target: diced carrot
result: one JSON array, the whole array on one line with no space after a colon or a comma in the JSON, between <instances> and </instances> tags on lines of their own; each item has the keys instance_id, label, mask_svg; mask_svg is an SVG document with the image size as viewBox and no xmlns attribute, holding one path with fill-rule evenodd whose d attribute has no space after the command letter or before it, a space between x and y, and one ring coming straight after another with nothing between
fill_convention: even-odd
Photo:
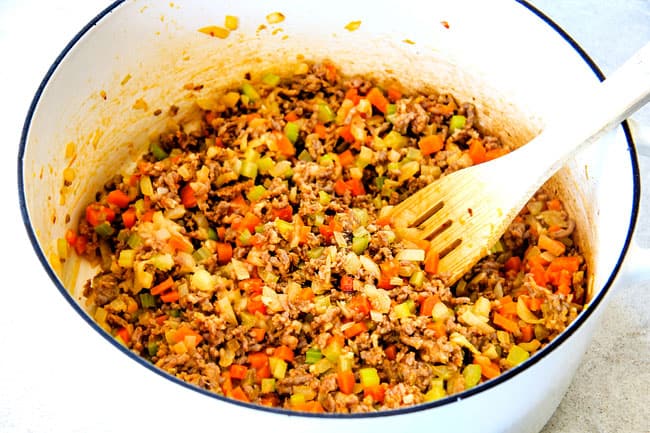
<instances>
[{"instance_id":1,"label":"diced carrot","mask_svg":"<svg viewBox=\"0 0 650 433\"><path fill-rule=\"evenodd\" d=\"M150 210L145 211L140 218L142 222L151 222L153 219L154 210L150 209Z\"/></svg>"},{"instance_id":2,"label":"diced carrot","mask_svg":"<svg viewBox=\"0 0 650 433\"><path fill-rule=\"evenodd\" d=\"M154 319L156 323L160 326L162 326L167 319L169 317L165 314L158 316Z\"/></svg>"},{"instance_id":3,"label":"diced carrot","mask_svg":"<svg viewBox=\"0 0 650 433\"><path fill-rule=\"evenodd\" d=\"M447 329L444 321L434 321L427 323L426 327L429 329L433 330L436 338L445 337L447 334Z\"/></svg>"},{"instance_id":4,"label":"diced carrot","mask_svg":"<svg viewBox=\"0 0 650 433\"><path fill-rule=\"evenodd\" d=\"M488 379L491 379L498 376L500 373L500 369L498 365L490 360L488 357L481 355L474 355L473 363L478 365L481 367L482 375Z\"/></svg>"},{"instance_id":5,"label":"diced carrot","mask_svg":"<svg viewBox=\"0 0 650 433\"><path fill-rule=\"evenodd\" d=\"M186 336L191 336L195 337L195 344L200 343L204 338L197 332L188 326L186 325L182 325L178 328L177 328L173 335L173 341L176 343L184 341Z\"/></svg>"},{"instance_id":6,"label":"diced carrot","mask_svg":"<svg viewBox=\"0 0 650 433\"><path fill-rule=\"evenodd\" d=\"M562 228L558 225L550 225L547 231L550 233L554 233L561 230Z\"/></svg>"},{"instance_id":7,"label":"diced carrot","mask_svg":"<svg viewBox=\"0 0 650 433\"><path fill-rule=\"evenodd\" d=\"M286 156L292 156L295 154L296 150L294 146L285 134L278 134L276 143L277 147L279 153Z\"/></svg>"},{"instance_id":8,"label":"diced carrot","mask_svg":"<svg viewBox=\"0 0 650 433\"><path fill-rule=\"evenodd\" d=\"M341 196L345 195L345 192L348 191L348 187L346 183L343 179L339 178L335 183L334 186L334 190L336 194Z\"/></svg>"},{"instance_id":9,"label":"diced carrot","mask_svg":"<svg viewBox=\"0 0 650 433\"><path fill-rule=\"evenodd\" d=\"M384 348L384 352L388 360L395 360L397 352L397 350L396 345L392 344Z\"/></svg>"},{"instance_id":10,"label":"diced carrot","mask_svg":"<svg viewBox=\"0 0 650 433\"><path fill-rule=\"evenodd\" d=\"M288 222L292 222L293 213L293 209L290 204L286 206L281 208L272 208L271 212L274 217L279 218Z\"/></svg>"},{"instance_id":11,"label":"diced carrot","mask_svg":"<svg viewBox=\"0 0 650 433\"><path fill-rule=\"evenodd\" d=\"M270 378L272 375L270 368L270 366L267 362L267 364L262 366L258 368L256 368L256 379L259 381L264 378Z\"/></svg>"},{"instance_id":12,"label":"diced carrot","mask_svg":"<svg viewBox=\"0 0 650 433\"><path fill-rule=\"evenodd\" d=\"M383 262L380 264L380 268L383 275L390 279L391 278L398 275L400 269L400 265L399 261L395 259L391 259Z\"/></svg>"},{"instance_id":13,"label":"diced carrot","mask_svg":"<svg viewBox=\"0 0 650 433\"><path fill-rule=\"evenodd\" d=\"M341 278L340 287L341 291L346 292L350 292L354 291L354 289L353 285L354 279L353 277L347 275L343 275Z\"/></svg>"},{"instance_id":14,"label":"diced carrot","mask_svg":"<svg viewBox=\"0 0 650 433\"><path fill-rule=\"evenodd\" d=\"M266 365L270 362L267 354L263 352L254 352L248 354L247 359L249 364L254 368L259 369Z\"/></svg>"},{"instance_id":15,"label":"diced carrot","mask_svg":"<svg viewBox=\"0 0 650 433\"><path fill-rule=\"evenodd\" d=\"M503 329L516 335L520 335L520 330L518 325L515 321L508 318L496 312L493 315L493 323Z\"/></svg>"},{"instance_id":16,"label":"diced carrot","mask_svg":"<svg viewBox=\"0 0 650 433\"><path fill-rule=\"evenodd\" d=\"M313 290L311 287L307 286L302 288L299 295L299 299L306 301L310 301L314 299L315 295Z\"/></svg>"},{"instance_id":17,"label":"diced carrot","mask_svg":"<svg viewBox=\"0 0 650 433\"><path fill-rule=\"evenodd\" d=\"M247 212L237 225L236 229L248 229L250 233L254 233L257 226L263 222L258 216L251 212Z\"/></svg>"},{"instance_id":18,"label":"diced carrot","mask_svg":"<svg viewBox=\"0 0 650 433\"><path fill-rule=\"evenodd\" d=\"M351 338L360 334L364 332L368 329L365 323L366 322L355 322L353 325L345 329L344 334L346 338Z\"/></svg>"},{"instance_id":19,"label":"diced carrot","mask_svg":"<svg viewBox=\"0 0 650 433\"><path fill-rule=\"evenodd\" d=\"M423 301L420 306L420 315L426 316L430 316L432 314L433 308L436 303L440 301L440 299L438 295L437 294L433 294L426 297Z\"/></svg>"},{"instance_id":20,"label":"diced carrot","mask_svg":"<svg viewBox=\"0 0 650 433\"><path fill-rule=\"evenodd\" d=\"M258 113L256 112L254 113L250 113L246 115L246 119L249 123L253 120L260 118L262 116Z\"/></svg>"},{"instance_id":21,"label":"diced carrot","mask_svg":"<svg viewBox=\"0 0 650 433\"><path fill-rule=\"evenodd\" d=\"M389 101L377 87L373 87L368 93L366 97L371 104L381 112L385 114L387 110L387 108Z\"/></svg>"},{"instance_id":22,"label":"diced carrot","mask_svg":"<svg viewBox=\"0 0 650 433\"><path fill-rule=\"evenodd\" d=\"M248 294L262 294L263 282L260 278L250 278L243 280L239 281L238 286L239 289L242 290Z\"/></svg>"},{"instance_id":23,"label":"diced carrot","mask_svg":"<svg viewBox=\"0 0 650 433\"><path fill-rule=\"evenodd\" d=\"M354 105L357 105L361 98L358 94L358 92L357 88L351 87L346 91L344 99L348 99L354 103Z\"/></svg>"},{"instance_id":24,"label":"diced carrot","mask_svg":"<svg viewBox=\"0 0 650 433\"><path fill-rule=\"evenodd\" d=\"M222 373L223 382L221 386L222 386L223 393L228 396L229 396L233 388L231 379L229 371L226 371Z\"/></svg>"},{"instance_id":25,"label":"diced carrot","mask_svg":"<svg viewBox=\"0 0 650 433\"><path fill-rule=\"evenodd\" d=\"M336 81L338 77L338 73L337 69L335 65L329 62L328 62L324 64L326 71L325 75L327 80L332 83L336 82Z\"/></svg>"},{"instance_id":26,"label":"diced carrot","mask_svg":"<svg viewBox=\"0 0 650 433\"><path fill-rule=\"evenodd\" d=\"M349 167L355 164L355 158L350 149L348 149L338 155L339 156L339 160L342 166L345 167Z\"/></svg>"},{"instance_id":27,"label":"diced carrot","mask_svg":"<svg viewBox=\"0 0 650 433\"><path fill-rule=\"evenodd\" d=\"M565 269L559 270L559 276L557 285L558 293L568 296L571 292L572 284L572 276L570 272Z\"/></svg>"},{"instance_id":28,"label":"diced carrot","mask_svg":"<svg viewBox=\"0 0 650 433\"><path fill-rule=\"evenodd\" d=\"M366 194L365 188L361 179L357 179L351 178L346 183L347 186L351 192L353 196L357 196Z\"/></svg>"},{"instance_id":29,"label":"diced carrot","mask_svg":"<svg viewBox=\"0 0 650 433\"><path fill-rule=\"evenodd\" d=\"M513 271L518 272L520 271L522 262L520 257L516 256L511 256L504 264L504 269L507 271Z\"/></svg>"},{"instance_id":30,"label":"diced carrot","mask_svg":"<svg viewBox=\"0 0 650 433\"><path fill-rule=\"evenodd\" d=\"M266 331L264 328L251 328L250 333L255 341L259 342L263 341L265 337Z\"/></svg>"},{"instance_id":31,"label":"diced carrot","mask_svg":"<svg viewBox=\"0 0 650 433\"><path fill-rule=\"evenodd\" d=\"M508 153L508 150L503 148L496 148L498 149L493 149L486 151L486 156L485 160L488 161L498 158Z\"/></svg>"},{"instance_id":32,"label":"diced carrot","mask_svg":"<svg viewBox=\"0 0 650 433\"><path fill-rule=\"evenodd\" d=\"M555 198L557 199L554 199L547 201L547 208L550 210L560 211L562 209L562 205L559 199Z\"/></svg>"},{"instance_id":33,"label":"diced carrot","mask_svg":"<svg viewBox=\"0 0 650 433\"><path fill-rule=\"evenodd\" d=\"M352 371L338 371L336 377L338 386L340 391L345 394L351 394L353 391L355 383L355 379L354 375Z\"/></svg>"},{"instance_id":34,"label":"diced carrot","mask_svg":"<svg viewBox=\"0 0 650 433\"><path fill-rule=\"evenodd\" d=\"M394 103L398 101L402 97L402 93L395 87L392 86L387 88L387 95L389 100Z\"/></svg>"},{"instance_id":35,"label":"diced carrot","mask_svg":"<svg viewBox=\"0 0 650 433\"><path fill-rule=\"evenodd\" d=\"M528 298L526 303L529 309L534 312L539 311L544 301L542 298Z\"/></svg>"},{"instance_id":36,"label":"diced carrot","mask_svg":"<svg viewBox=\"0 0 650 433\"><path fill-rule=\"evenodd\" d=\"M521 338L520 336L521 341L525 342L529 342L533 339L534 331L534 327L530 324L526 323L525 325L521 326Z\"/></svg>"},{"instance_id":37,"label":"diced carrot","mask_svg":"<svg viewBox=\"0 0 650 433\"><path fill-rule=\"evenodd\" d=\"M172 235L167 242L169 246L175 250L190 253L193 251L193 247L190 241L185 238L181 235Z\"/></svg>"},{"instance_id":38,"label":"diced carrot","mask_svg":"<svg viewBox=\"0 0 650 433\"><path fill-rule=\"evenodd\" d=\"M473 138L469 140L469 148L468 153L474 164L479 164L485 162L487 158L486 154L487 154L486 150L482 143L480 139Z\"/></svg>"},{"instance_id":39,"label":"diced carrot","mask_svg":"<svg viewBox=\"0 0 650 433\"><path fill-rule=\"evenodd\" d=\"M77 254L80 255L84 254L86 251L88 242L88 238L86 236L82 235L78 235L75 240L74 248Z\"/></svg>"},{"instance_id":40,"label":"diced carrot","mask_svg":"<svg viewBox=\"0 0 650 433\"><path fill-rule=\"evenodd\" d=\"M131 336L127 328L126 327L122 327L116 332L116 336L118 336L124 343L128 344L131 340Z\"/></svg>"},{"instance_id":41,"label":"diced carrot","mask_svg":"<svg viewBox=\"0 0 650 433\"><path fill-rule=\"evenodd\" d=\"M434 251L431 248L426 254L424 264L424 271L430 274L435 274L438 272L439 260L440 260L438 252Z\"/></svg>"},{"instance_id":42,"label":"diced carrot","mask_svg":"<svg viewBox=\"0 0 650 433\"><path fill-rule=\"evenodd\" d=\"M126 208L129 204L131 200L127 194L120 190L116 189L108 193L107 198L107 202L111 204L115 205L121 208Z\"/></svg>"},{"instance_id":43,"label":"diced carrot","mask_svg":"<svg viewBox=\"0 0 650 433\"><path fill-rule=\"evenodd\" d=\"M211 122L217 118L217 117L216 113L212 111L207 111L205 115L205 119L207 123L213 123Z\"/></svg>"},{"instance_id":44,"label":"diced carrot","mask_svg":"<svg viewBox=\"0 0 650 433\"><path fill-rule=\"evenodd\" d=\"M381 217L380 217L376 220L376 224L380 226L388 226L392 225L392 216L389 214L388 214Z\"/></svg>"},{"instance_id":45,"label":"diced carrot","mask_svg":"<svg viewBox=\"0 0 650 433\"><path fill-rule=\"evenodd\" d=\"M293 409L299 411L315 413L323 413L325 412L320 402L316 400L311 400L313 401L309 401L293 404L292 407Z\"/></svg>"},{"instance_id":46,"label":"diced carrot","mask_svg":"<svg viewBox=\"0 0 650 433\"><path fill-rule=\"evenodd\" d=\"M373 401L381 403L384 399L385 395L385 387L380 384L371 385L364 388L364 397L368 396L372 396Z\"/></svg>"},{"instance_id":47,"label":"diced carrot","mask_svg":"<svg viewBox=\"0 0 650 433\"><path fill-rule=\"evenodd\" d=\"M233 252L233 248L231 244L226 242L217 242L216 245L218 264L223 265L229 263L232 258Z\"/></svg>"},{"instance_id":48,"label":"diced carrot","mask_svg":"<svg viewBox=\"0 0 650 433\"><path fill-rule=\"evenodd\" d=\"M548 267L550 271L558 271L564 269L572 273L578 271L579 267L582 260L580 256L569 256L565 257L557 257L550 263Z\"/></svg>"},{"instance_id":49,"label":"diced carrot","mask_svg":"<svg viewBox=\"0 0 650 433\"><path fill-rule=\"evenodd\" d=\"M294 122L299 119L298 118L297 114L293 111L291 111L284 117L286 121L290 122Z\"/></svg>"},{"instance_id":50,"label":"diced carrot","mask_svg":"<svg viewBox=\"0 0 650 433\"><path fill-rule=\"evenodd\" d=\"M263 396L259 398L259 404L264 406L271 407L277 407L279 404L279 399L277 395L278 394L272 393Z\"/></svg>"},{"instance_id":51,"label":"diced carrot","mask_svg":"<svg viewBox=\"0 0 650 433\"><path fill-rule=\"evenodd\" d=\"M501 305L495 310L500 314L507 317L510 316L515 316L517 313L516 307L517 303L513 301L512 297L508 296L501 298L500 303Z\"/></svg>"},{"instance_id":52,"label":"diced carrot","mask_svg":"<svg viewBox=\"0 0 650 433\"><path fill-rule=\"evenodd\" d=\"M264 314L266 314L266 307L261 298L261 295L257 294L258 295L249 296L247 301L246 308L249 313L254 314L257 312Z\"/></svg>"},{"instance_id":53,"label":"diced carrot","mask_svg":"<svg viewBox=\"0 0 650 433\"><path fill-rule=\"evenodd\" d=\"M229 371L230 371L230 377L233 379L238 379L240 380L245 378L248 371L248 369L246 366L237 364L231 364Z\"/></svg>"},{"instance_id":54,"label":"diced carrot","mask_svg":"<svg viewBox=\"0 0 650 433\"><path fill-rule=\"evenodd\" d=\"M538 243L538 247L543 250L547 251L556 256L562 255L566 251L566 246L561 242L557 240L553 239L546 235L543 234L539 236Z\"/></svg>"},{"instance_id":55,"label":"diced carrot","mask_svg":"<svg viewBox=\"0 0 650 433\"><path fill-rule=\"evenodd\" d=\"M150 289L150 293L153 295L158 295L173 287L174 281L172 277L171 276L167 278L167 279L156 285Z\"/></svg>"},{"instance_id":56,"label":"diced carrot","mask_svg":"<svg viewBox=\"0 0 650 433\"><path fill-rule=\"evenodd\" d=\"M355 139L351 132L349 123L348 125L341 126L338 130L338 135L345 141L349 143L355 143Z\"/></svg>"},{"instance_id":57,"label":"diced carrot","mask_svg":"<svg viewBox=\"0 0 650 433\"><path fill-rule=\"evenodd\" d=\"M131 228L135 225L136 221L136 216L137 216L135 208L129 208L122 213L122 219L123 223L126 228Z\"/></svg>"},{"instance_id":58,"label":"diced carrot","mask_svg":"<svg viewBox=\"0 0 650 433\"><path fill-rule=\"evenodd\" d=\"M435 134L433 135L429 135L424 137L419 140L418 146L421 151L424 156L440 151L444 146L444 141L440 135Z\"/></svg>"},{"instance_id":59,"label":"diced carrot","mask_svg":"<svg viewBox=\"0 0 650 433\"><path fill-rule=\"evenodd\" d=\"M325 139L327 136L327 130L325 126L321 123L317 123L314 127L314 133L317 134L320 139Z\"/></svg>"},{"instance_id":60,"label":"diced carrot","mask_svg":"<svg viewBox=\"0 0 650 433\"><path fill-rule=\"evenodd\" d=\"M190 184L186 184L180 191L181 201L185 208L192 208L197 205L197 201L194 190L191 188Z\"/></svg>"},{"instance_id":61,"label":"diced carrot","mask_svg":"<svg viewBox=\"0 0 650 433\"><path fill-rule=\"evenodd\" d=\"M274 356L289 362L293 362L294 358L294 353L289 347L285 345L282 345L277 347L274 351Z\"/></svg>"},{"instance_id":62,"label":"diced carrot","mask_svg":"<svg viewBox=\"0 0 650 433\"><path fill-rule=\"evenodd\" d=\"M95 227L107 220L106 214L104 212L104 207L95 203L87 206L85 210L85 216L86 220L91 226Z\"/></svg>"},{"instance_id":63,"label":"diced carrot","mask_svg":"<svg viewBox=\"0 0 650 433\"><path fill-rule=\"evenodd\" d=\"M68 229L65 234L65 238L68 244L68 245L73 246L75 245L77 237L77 233L73 230L72 229Z\"/></svg>"},{"instance_id":64,"label":"diced carrot","mask_svg":"<svg viewBox=\"0 0 650 433\"><path fill-rule=\"evenodd\" d=\"M359 294L359 295L354 296L347 302L347 306L351 309L359 313L364 315L368 315L371 309L371 305L367 297L364 295Z\"/></svg>"},{"instance_id":65,"label":"diced carrot","mask_svg":"<svg viewBox=\"0 0 650 433\"><path fill-rule=\"evenodd\" d=\"M233 388L229 395L229 397L245 402L250 402L250 400L244 390L239 386L238 386L234 388Z\"/></svg>"},{"instance_id":66,"label":"diced carrot","mask_svg":"<svg viewBox=\"0 0 650 433\"><path fill-rule=\"evenodd\" d=\"M176 290L171 290L171 291L161 294L160 297L161 300L166 303L176 302L180 299L180 295L178 291Z\"/></svg>"}]
</instances>

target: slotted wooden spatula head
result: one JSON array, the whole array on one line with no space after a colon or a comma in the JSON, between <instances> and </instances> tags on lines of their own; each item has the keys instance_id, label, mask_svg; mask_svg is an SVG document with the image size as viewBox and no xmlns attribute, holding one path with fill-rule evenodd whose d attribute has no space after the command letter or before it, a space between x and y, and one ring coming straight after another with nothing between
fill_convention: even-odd
<instances>
[{"instance_id":1,"label":"slotted wooden spatula head","mask_svg":"<svg viewBox=\"0 0 650 433\"><path fill-rule=\"evenodd\" d=\"M499 173L499 164L488 163L452 173L427 186L393 208L391 218L393 227L409 227L419 229L420 238L430 241L430 250L439 254L438 273L450 284L454 283L485 255L500 238L526 201L525 195L510 188L502 188L508 184L513 173ZM528 196L534 194L533 188Z\"/></svg>"},{"instance_id":2,"label":"slotted wooden spatula head","mask_svg":"<svg viewBox=\"0 0 650 433\"><path fill-rule=\"evenodd\" d=\"M483 257L502 235L517 214L540 186L554 174L565 161L581 148L593 142L650 100L650 44L649 42L609 78L594 87L592 93L571 99L563 95L564 106L570 111L562 114L548 124L540 135L524 146L498 159L444 176L416 193L393 208L390 215L394 228L417 227L420 231L420 237L431 241L429 249L439 254L438 273L451 285Z\"/></svg>"}]
</instances>

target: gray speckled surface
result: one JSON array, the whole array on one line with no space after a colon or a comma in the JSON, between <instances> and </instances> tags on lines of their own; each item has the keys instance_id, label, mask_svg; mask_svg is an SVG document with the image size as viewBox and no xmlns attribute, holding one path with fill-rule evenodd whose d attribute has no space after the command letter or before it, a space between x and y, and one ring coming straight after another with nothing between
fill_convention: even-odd
<instances>
[{"instance_id":1,"label":"gray speckled surface","mask_svg":"<svg viewBox=\"0 0 650 433\"><path fill-rule=\"evenodd\" d=\"M632 432L645 433L650 432L649 408L650 370L646 367L650 356L650 315L647 310L650 305L650 283L646 282L627 287L616 286L610 294L610 299L601 324L568 392L554 415L544 429L543 433ZM635 51L650 40L650 0L538 0L531 2L563 28L588 54L606 75L610 73ZM646 248L650 246L650 195L647 187L650 174L650 157L639 155L639 162L642 175L645 179L636 237L640 245ZM644 128L650 128L650 107L646 106L631 119Z\"/></svg>"}]
</instances>

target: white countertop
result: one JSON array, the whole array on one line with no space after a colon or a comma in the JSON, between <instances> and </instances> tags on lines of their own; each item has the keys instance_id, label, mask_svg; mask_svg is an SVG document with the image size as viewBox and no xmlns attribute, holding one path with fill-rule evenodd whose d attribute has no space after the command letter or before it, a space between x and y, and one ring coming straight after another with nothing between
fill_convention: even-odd
<instances>
[{"instance_id":1,"label":"white countertop","mask_svg":"<svg viewBox=\"0 0 650 433\"><path fill-rule=\"evenodd\" d=\"M76 1L0 0L0 51L2 58L0 69L0 120L5 156L1 162L3 209L0 216L4 230L2 254L3 270L9 274L1 290L0 307L0 432L58 432L129 431L129 420L135 417L153 417L157 415L140 413L138 407L123 407L115 384L101 374L101 366L87 364L91 358L84 354L91 349L97 357L116 356L112 347L84 330L88 325L72 311L56 290L35 257L21 219L16 188L16 160L21 129L32 96L53 60L72 37L109 2L96 0ZM617 286L611 293L604 319L565 398L543 432L547 433L626 432L650 432L647 391L650 387L650 344L649 329L650 281L628 287ZM607 75L650 38L650 2L646 0L607 1L601 0L538 0L532 2L573 37ZM636 236L642 246L650 246L650 199L648 191L644 191ZM634 121L650 129L650 106L633 116ZM640 156L639 161L646 185L650 174L650 156ZM58 314L64 309L70 312L69 316ZM104 393L116 392L114 399ZM69 350L76 344L79 352ZM126 393L138 392L127 387Z\"/></svg>"}]
</instances>

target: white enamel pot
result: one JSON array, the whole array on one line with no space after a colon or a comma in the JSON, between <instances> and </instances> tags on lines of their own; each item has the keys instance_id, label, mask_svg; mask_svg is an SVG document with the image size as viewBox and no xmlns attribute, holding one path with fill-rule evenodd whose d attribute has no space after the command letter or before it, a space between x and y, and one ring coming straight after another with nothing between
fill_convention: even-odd
<instances>
[{"instance_id":1,"label":"white enamel pot","mask_svg":"<svg viewBox=\"0 0 650 433\"><path fill-rule=\"evenodd\" d=\"M200 95L240 82L247 72L290 70L301 59L332 59L346 74L365 73L381 79L395 77L407 86L452 92L459 100L475 102L483 128L520 145L538 133L568 93L587 91L600 77L586 56L557 28L524 3L512 1L428 1L323 2L289 1L131 1L114 3L94 19L65 48L39 87L26 121L19 154L19 186L23 216L35 250L56 287L72 306L67 313L82 316L88 333L104 341L105 350L77 355L81 362L104 364L104 373L130 391L120 396L120 406L161 414L169 407L186 416L156 416L130 420L129 430L198 431L245 420L245 430L330 432L334 431L377 432L415 431L494 432L537 432L543 427L563 397L601 316L609 292L630 247L638 210L640 178L635 149L626 125L576 156L549 184L565 197L578 221L580 241L587 250L590 269L590 303L565 332L523 364L471 390L424 405L388 412L351 415L304 415L231 401L181 382L131 354L93 323L86 313L79 289L91 270L71 258L60 264L55 243L81 213L82 206L116 169L133 161L145 148L149 135L166 127L168 107L178 105L180 119L195 108L196 90L188 90L184 84L203 85ZM225 39L212 38L196 30L207 25L222 25L225 15L239 16L240 28ZM647 278L648 251L637 250L640 266L626 273L629 278ZM268 24L266 15L279 11L286 17L282 23ZM64 187L63 170L69 167L75 175L71 185ZM344 28L350 21L362 21L356 32Z\"/></svg>"}]
</instances>

